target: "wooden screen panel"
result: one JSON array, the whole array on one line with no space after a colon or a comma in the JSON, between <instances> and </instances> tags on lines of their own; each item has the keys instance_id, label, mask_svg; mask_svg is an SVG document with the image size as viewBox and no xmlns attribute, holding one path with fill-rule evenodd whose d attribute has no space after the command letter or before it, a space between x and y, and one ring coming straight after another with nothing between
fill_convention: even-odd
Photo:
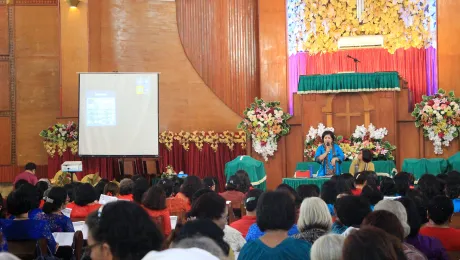
<instances>
[{"instance_id":1,"label":"wooden screen panel","mask_svg":"<svg viewBox=\"0 0 460 260\"><path fill-rule=\"evenodd\" d=\"M6 61L0 61L0 111L10 110L10 99L9 72L9 62L5 60Z\"/></svg>"},{"instance_id":2,"label":"wooden screen panel","mask_svg":"<svg viewBox=\"0 0 460 260\"><path fill-rule=\"evenodd\" d=\"M0 146L0 165L7 165L11 164L11 121L9 117L0 117L0 141L1 139Z\"/></svg>"},{"instance_id":3,"label":"wooden screen panel","mask_svg":"<svg viewBox=\"0 0 460 260\"><path fill-rule=\"evenodd\" d=\"M8 27L8 11L7 6L1 6L0 4L0 55L7 55L9 51L9 46Z\"/></svg>"},{"instance_id":4,"label":"wooden screen panel","mask_svg":"<svg viewBox=\"0 0 460 260\"><path fill-rule=\"evenodd\" d=\"M286 148L287 146L286 152L287 170L286 177L290 178L294 176L295 169L297 163L303 161L304 139L305 134L302 132L302 128L300 125L291 126L290 132L287 136L282 138L286 138Z\"/></svg>"}]
</instances>

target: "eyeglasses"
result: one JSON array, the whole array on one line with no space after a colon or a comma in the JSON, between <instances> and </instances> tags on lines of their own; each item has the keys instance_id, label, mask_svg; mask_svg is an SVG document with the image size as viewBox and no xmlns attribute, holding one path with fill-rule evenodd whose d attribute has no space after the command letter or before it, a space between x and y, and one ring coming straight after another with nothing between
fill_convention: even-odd
<instances>
[{"instance_id":1,"label":"eyeglasses","mask_svg":"<svg viewBox=\"0 0 460 260\"><path fill-rule=\"evenodd\" d=\"M96 243L92 245L89 245L83 248L83 252L88 255L91 254L92 249L98 246L102 246L102 243Z\"/></svg>"}]
</instances>

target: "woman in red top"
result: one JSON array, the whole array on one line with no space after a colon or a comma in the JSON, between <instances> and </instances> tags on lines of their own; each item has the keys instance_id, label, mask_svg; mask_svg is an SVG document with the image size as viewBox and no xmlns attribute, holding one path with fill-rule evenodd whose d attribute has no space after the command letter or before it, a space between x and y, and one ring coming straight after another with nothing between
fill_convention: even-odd
<instances>
[{"instance_id":1,"label":"woman in red top","mask_svg":"<svg viewBox=\"0 0 460 260\"><path fill-rule=\"evenodd\" d=\"M246 210L246 215L244 216L240 219L230 224L230 226L236 229L241 233L243 237L246 237L248 231L250 226L255 223L256 223L256 208L258 201L259 197L262 195L263 191L259 189L253 189L249 191L248 192L245 198L244 202Z\"/></svg>"},{"instance_id":2,"label":"woman in red top","mask_svg":"<svg viewBox=\"0 0 460 260\"><path fill-rule=\"evenodd\" d=\"M435 197L429 202L428 207L428 214L429 222L424 227L420 229L419 233L422 235L432 237L439 239L444 247L448 251L460 251L460 230L453 228L449 227L450 220L454 210L452 201L448 198L442 195L440 195Z\"/></svg>"},{"instance_id":3,"label":"woman in red top","mask_svg":"<svg viewBox=\"0 0 460 260\"><path fill-rule=\"evenodd\" d=\"M166 237L171 233L171 226L169 210L166 206L166 194L164 190L159 186L154 186L147 190L146 195L142 201L143 206L151 217L162 217L163 221L163 226L162 228Z\"/></svg>"},{"instance_id":4,"label":"woman in red top","mask_svg":"<svg viewBox=\"0 0 460 260\"><path fill-rule=\"evenodd\" d=\"M121 179L120 185L118 199L121 200L133 201L133 193L132 195L134 183L131 179L127 178L126 178L122 180Z\"/></svg>"},{"instance_id":5,"label":"woman in red top","mask_svg":"<svg viewBox=\"0 0 460 260\"><path fill-rule=\"evenodd\" d=\"M67 207L72 209L70 216L70 218L85 218L92 212L98 210L101 205L97 201L97 194L93 186L88 183L79 185L76 189L75 199L74 203L68 204Z\"/></svg>"},{"instance_id":6,"label":"woman in red top","mask_svg":"<svg viewBox=\"0 0 460 260\"><path fill-rule=\"evenodd\" d=\"M179 198L183 200L189 205L191 205L192 197L195 192L203 188L203 184L200 178L196 176L188 176L185 180L183 184L180 189L180 192L176 194L175 198Z\"/></svg>"},{"instance_id":7,"label":"woman in red top","mask_svg":"<svg viewBox=\"0 0 460 260\"><path fill-rule=\"evenodd\" d=\"M239 215L241 215L240 208L242 202L245 196L245 194L238 190L239 186L240 186L240 182L239 178L235 175L234 175L229 178L229 179L226 185L226 191L222 193L218 194L220 195L228 201L231 201L233 209L240 213Z\"/></svg>"},{"instance_id":8,"label":"woman in red top","mask_svg":"<svg viewBox=\"0 0 460 260\"><path fill-rule=\"evenodd\" d=\"M160 187L162 187L166 194L166 205L169 211L170 215L177 215L180 213L184 213L184 214L189 211L190 211L191 207L187 202L180 198L174 196L173 190L174 188L174 183L172 180L168 179L163 179L159 181L157 185Z\"/></svg>"}]
</instances>

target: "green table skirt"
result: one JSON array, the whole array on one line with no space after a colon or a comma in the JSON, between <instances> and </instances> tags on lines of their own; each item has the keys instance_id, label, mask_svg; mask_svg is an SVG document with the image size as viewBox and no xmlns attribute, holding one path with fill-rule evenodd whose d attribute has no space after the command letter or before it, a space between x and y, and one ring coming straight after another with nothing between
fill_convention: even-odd
<instances>
[{"instance_id":1,"label":"green table skirt","mask_svg":"<svg viewBox=\"0 0 460 260\"><path fill-rule=\"evenodd\" d=\"M416 180L420 179L422 175L427 174L437 175L446 172L448 168L448 163L446 159L440 158L435 158L427 159L424 158L420 159L404 159L402 167L402 171L407 172L413 174Z\"/></svg>"},{"instance_id":2,"label":"green table skirt","mask_svg":"<svg viewBox=\"0 0 460 260\"><path fill-rule=\"evenodd\" d=\"M284 184L286 184L290 186L295 189L299 186L305 184L312 184L316 185L321 189L323 184L327 181L331 179L329 178L284 178L282 182Z\"/></svg>"},{"instance_id":3,"label":"green table skirt","mask_svg":"<svg viewBox=\"0 0 460 260\"><path fill-rule=\"evenodd\" d=\"M457 152L457 153L448 159L449 169L447 170L452 171L459 171L460 173L460 152Z\"/></svg>"},{"instance_id":4,"label":"green table skirt","mask_svg":"<svg viewBox=\"0 0 460 260\"><path fill-rule=\"evenodd\" d=\"M394 161L373 161L375 168L376 172L379 173L386 173L392 176L394 175L394 171L396 168ZM313 167L314 173L318 171L320 167L320 164L316 162L298 162L296 168L296 172L297 170L304 171L309 170L311 165ZM349 171L350 166L352 162L350 161L345 161L341 163L342 174L343 173L348 173Z\"/></svg>"},{"instance_id":5,"label":"green table skirt","mask_svg":"<svg viewBox=\"0 0 460 260\"><path fill-rule=\"evenodd\" d=\"M377 72L375 73L348 73L324 75L314 75L300 76L299 80L298 89L298 94L321 93L357 92L394 91L400 91L400 85L399 78L397 72Z\"/></svg>"}]
</instances>

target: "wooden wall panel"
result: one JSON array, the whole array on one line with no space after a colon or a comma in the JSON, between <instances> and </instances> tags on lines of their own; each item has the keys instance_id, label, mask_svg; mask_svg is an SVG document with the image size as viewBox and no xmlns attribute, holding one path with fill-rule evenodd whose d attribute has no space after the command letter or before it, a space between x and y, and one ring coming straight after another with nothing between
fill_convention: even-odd
<instances>
[{"instance_id":1,"label":"wooden wall panel","mask_svg":"<svg viewBox=\"0 0 460 260\"><path fill-rule=\"evenodd\" d=\"M257 59L258 45L257 0L176 0L178 29L183 46L188 58L206 85L228 106L234 111L241 115L244 110L259 94L259 73Z\"/></svg>"},{"instance_id":2,"label":"wooden wall panel","mask_svg":"<svg viewBox=\"0 0 460 260\"><path fill-rule=\"evenodd\" d=\"M286 177L293 177L295 172L296 164L303 161L303 155L305 136L306 135L302 130L301 125L291 125L291 129L289 135L285 137L286 139L286 147L288 147L286 150L286 158L287 168Z\"/></svg>"},{"instance_id":3,"label":"wooden wall panel","mask_svg":"<svg viewBox=\"0 0 460 260\"><path fill-rule=\"evenodd\" d=\"M24 166L11 165L5 166L0 165L0 183L9 183L13 182L17 174L18 174L24 171ZM47 172L48 170L48 166L46 165L37 165L36 174L37 178L48 178Z\"/></svg>"},{"instance_id":4,"label":"wooden wall panel","mask_svg":"<svg viewBox=\"0 0 460 260\"><path fill-rule=\"evenodd\" d=\"M414 122L410 121L404 122L398 122L397 127L398 135L398 139L396 145L398 146L397 151L396 163L398 169L401 169L402 165L404 159L409 158L420 158L424 157L420 149L421 142L419 134L419 130L415 127Z\"/></svg>"},{"instance_id":5,"label":"wooden wall panel","mask_svg":"<svg viewBox=\"0 0 460 260\"><path fill-rule=\"evenodd\" d=\"M88 19L87 15L88 11L88 0L80 1L77 8L70 8L65 0L60 0L60 47L61 51L60 55L61 99L61 110L60 116L67 117L78 117L78 77L77 72L88 72Z\"/></svg>"},{"instance_id":6,"label":"wooden wall panel","mask_svg":"<svg viewBox=\"0 0 460 260\"><path fill-rule=\"evenodd\" d=\"M9 56L5 56L4 57L2 61L2 56L0 56L0 111L8 111L10 108L10 90L9 79L10 75L9 70Z\"/></svg>"},{"instance_id":7,"label":"wooden wall panel","mask_svg":"<svg viewBox=\"0 0 460 260\"><path fill-rule=\"evenodd\" d=\"M4 6L0 5L0 55L6 55L9 53L9 49L8 24L8 11L7 6L3 5Z\"/></svg>"},{"instance_id":8,"label":"wooden wall panel","mask_svg":"<svg viewBox=\"0 0 460 260\"><path fill-rule=\"evenodd\" d=\"M221 131L228 130L234 130L241 119L214 94L206 85L194 69L184 52L179 36L176 17L176 2L153 0L123 1L109 0L89 1L89 29L90 71L161 72L160 81L160 130L180 131L209 130ZM99 49L100 55L95 54Z\"/></svg>"},{"instance_id":9,"label":"wooden wall panel","mask_svg":"<svg viewBox=\"0 0 460 260\"><path fill-rule=\"evenodd\" d=\"M11 121L9 117L0 117L0 135L1 139L0 144L0 165L7 165L11 164Z\"/></svg>"},{"instance_id":10,"label":"wooden wall panel","mask_svg":"<svg viewBox=\"0 0 460 260\"><path fill-rule=\"evenodd\" d=\"M459 82L460 68L460 23L454 21L457 21L460 10L460 1L456 0L441 0L437 2L437 20L438 32L437 36L438 46L438 63L439 87L448 90L454 90L457 96L460 96L460 86Z\"/></svg>"},{"instance_id":11,"label":"wooden wall panel","mask_svg":"<svg viewBox=\"0 0 460 260\"><path fill-rule=\"evenodd\" d=\"M55 122L59 111L59 11L57 6L15 6L15 48L17 96L16 100L17 108L17 156L19 166L33 160L36 164L47 164L47 155L43 148L42 141L38 136L39 132Z\"/></svg>"},{"instance_id":12,"label":"wooden wall panel","mask_svg":"<svg viewBox=\"0 0 460 260\"><path fill-rule=\"evenodd\" d=\"M280 101L283 109L287 111L288 102L287 95L287 43L286 30L287 26L286 5L285 0L260 0L258 4L259 6L259 55L260 77L260 87L261 97L266 100L273 101ZM287 174L287 166L286 159L287 155L286 142L285 138L281 138L278 144L278 150L273 157L266 163L267 177L267 187L271 189L275 188ZM253 154L251 154L256 158L261 158Z\"/></svg>"}]
</instances>

